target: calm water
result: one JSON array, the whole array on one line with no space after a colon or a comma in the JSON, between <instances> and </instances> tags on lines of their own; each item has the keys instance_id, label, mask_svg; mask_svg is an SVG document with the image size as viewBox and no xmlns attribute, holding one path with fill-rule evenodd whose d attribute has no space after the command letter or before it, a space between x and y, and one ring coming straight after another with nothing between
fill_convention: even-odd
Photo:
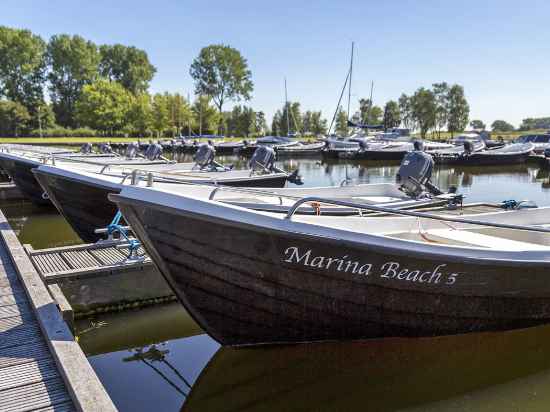
<instances>
[{"instance_id":1,"label":"calm water","mask_svg":"<svg viewBox=\"0 0 550 412\"><path fill-rule=\"evenodd\" d=\"M378 411L404 409L438 411L472 410L495 411L511 410L548 411L550 403L550 326L502 333L488 333L439 338L374 340L365 342L333 343L240 349L222 348L200 330L179 304L174 303L140 310L100 316L78 321L77 328L80 343L94 368L117 406L124 411L278 411L295 410L302 411L367 410ZM433 181L444 189L454 185L471 201L534 200L539 206L550 205L550 179L548 173L530 165L513 167L445 168L436 170ZM2 204L2 209L23 242L39 248L79 243L78 238L55 210L36 208L26 203ZM376 164L324 163L312 160L282 162L286 169L299 168L307 186L338 185L346 179L359 183L392 182L399 165Z\"/></svg>"}]
</instances>

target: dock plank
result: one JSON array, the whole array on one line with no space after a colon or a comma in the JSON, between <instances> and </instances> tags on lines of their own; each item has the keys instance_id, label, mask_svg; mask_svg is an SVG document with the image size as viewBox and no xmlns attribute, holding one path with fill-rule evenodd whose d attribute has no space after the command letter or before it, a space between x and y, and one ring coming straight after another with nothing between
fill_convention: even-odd
<instances>
[{"instance_id":1,"label":"dock plank","mask_svg":"<svg viewBox=\"0 0 550 412\"><path fill-rule=\"evenodd\" d=\"M19 411L115 411L116 409L66 325L46 287L0 210L0 410L12 412ZM44 266L56 270L63 267L50 259Z\"/></svg>"}]
</instances>

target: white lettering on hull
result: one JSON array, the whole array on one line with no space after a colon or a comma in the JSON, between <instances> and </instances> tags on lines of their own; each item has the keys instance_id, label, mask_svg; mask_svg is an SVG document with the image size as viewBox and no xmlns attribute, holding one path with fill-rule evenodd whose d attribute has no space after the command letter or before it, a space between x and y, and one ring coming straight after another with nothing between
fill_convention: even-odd
<instances>
[{"instance_id":1,"label":"white lettering on hull","mask_svg":"<svg viewBox=\"0 0 550 412\"><path fill-rule=\"evenodd\" d=\"M450 273L445 270L447 264L440 264L436 266L431 270L423 270L404 267L401 263L393 261L386 262L378 267L370 263L366 263L350 259L348 255L345 255L340 258L333 257L315 256L311 248L302 252L296 245L288 248L284 252L283 262L293 263L316 269L333 270L346 273L363 276L377 275L381 278L416 283L451 285L455 284L459 278L460 273Z\"/></svg>"}]
</instances>

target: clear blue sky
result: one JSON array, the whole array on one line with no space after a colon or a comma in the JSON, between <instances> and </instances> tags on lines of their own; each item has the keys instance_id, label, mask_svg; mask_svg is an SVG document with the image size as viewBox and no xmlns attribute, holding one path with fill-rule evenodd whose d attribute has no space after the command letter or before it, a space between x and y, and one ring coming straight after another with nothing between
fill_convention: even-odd
<instances>
[{"instance_id":1,"label":"clear blue sky","mask_svg":"<svg viewBox=\"0 0 550 412\"><path fill-rule=\"evenodd\" d=\"M471 118L479 118L489 124L496 119L506 119L517 126L523 117L550 116L550 2L541 0L515 1L506 0L450 1L441 0L391 1L265 1L103 0L80 1L58 0L2 0L0 7L0 25L29 29L45 38L57 33L79 34L97 43L121 43L145 49L158 71L152 83L152 91L192 92L192 83L188 71L191 62L203 46L221 42L238 48L247 59L252 71L255 88L251 105L257 110L264 110L269 118L284 100L283 77L287 77L290 100L299 100L303 109L322 110L325 117L330 119L346 74L351 40L356 43L353 89L356 110L358 97L368 97L371 79L375 81L374 102L381 105L389 99L396 99L402 92L411 93L417 88L441 81L463 84L471 109Z\"/></svg>"}]
</instances>

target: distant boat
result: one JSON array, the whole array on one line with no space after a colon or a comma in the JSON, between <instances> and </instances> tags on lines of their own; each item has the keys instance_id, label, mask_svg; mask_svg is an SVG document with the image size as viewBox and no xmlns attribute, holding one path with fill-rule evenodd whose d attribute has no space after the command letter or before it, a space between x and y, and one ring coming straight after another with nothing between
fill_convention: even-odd
<instances>
[{"instance_id":1,"label":"distant boat","mask_svg":"<svg viewBox=\"0 0 550 412\"><path fill-rule=\"evenodd\" d=\"M322 150L325 146L325 142L316 142L312 143L299 143L295 145L285 145L276 147L277 157L303 157L320 155Z\"/></svg>"},{"instance_id":2,"label":"distant boat","mask_svg":"<svg viewBox=\"0 0 550 412\"><path fill-rule=\"evenodd\" d=\"M534 145L534 149L533 149L536 154L541 154L545 152L545 150L550 148L550 132L545 134L532 134L519 136L515 141L517 143L531 143Z\"/></svg>"},{"instance_id":3,"label":"distant boat","mask_svg":"<svg viewBox=\"0 0 550 412\"><path fill-rule=\"evenodd\" d=\"M525 162L533 151L535 147L533 143L513 143L501 147L482 151L464 152L452 155L435 155L436 162L445 164L462 165L503 165L516 164Z\"/></svg>"}]
</instances>

